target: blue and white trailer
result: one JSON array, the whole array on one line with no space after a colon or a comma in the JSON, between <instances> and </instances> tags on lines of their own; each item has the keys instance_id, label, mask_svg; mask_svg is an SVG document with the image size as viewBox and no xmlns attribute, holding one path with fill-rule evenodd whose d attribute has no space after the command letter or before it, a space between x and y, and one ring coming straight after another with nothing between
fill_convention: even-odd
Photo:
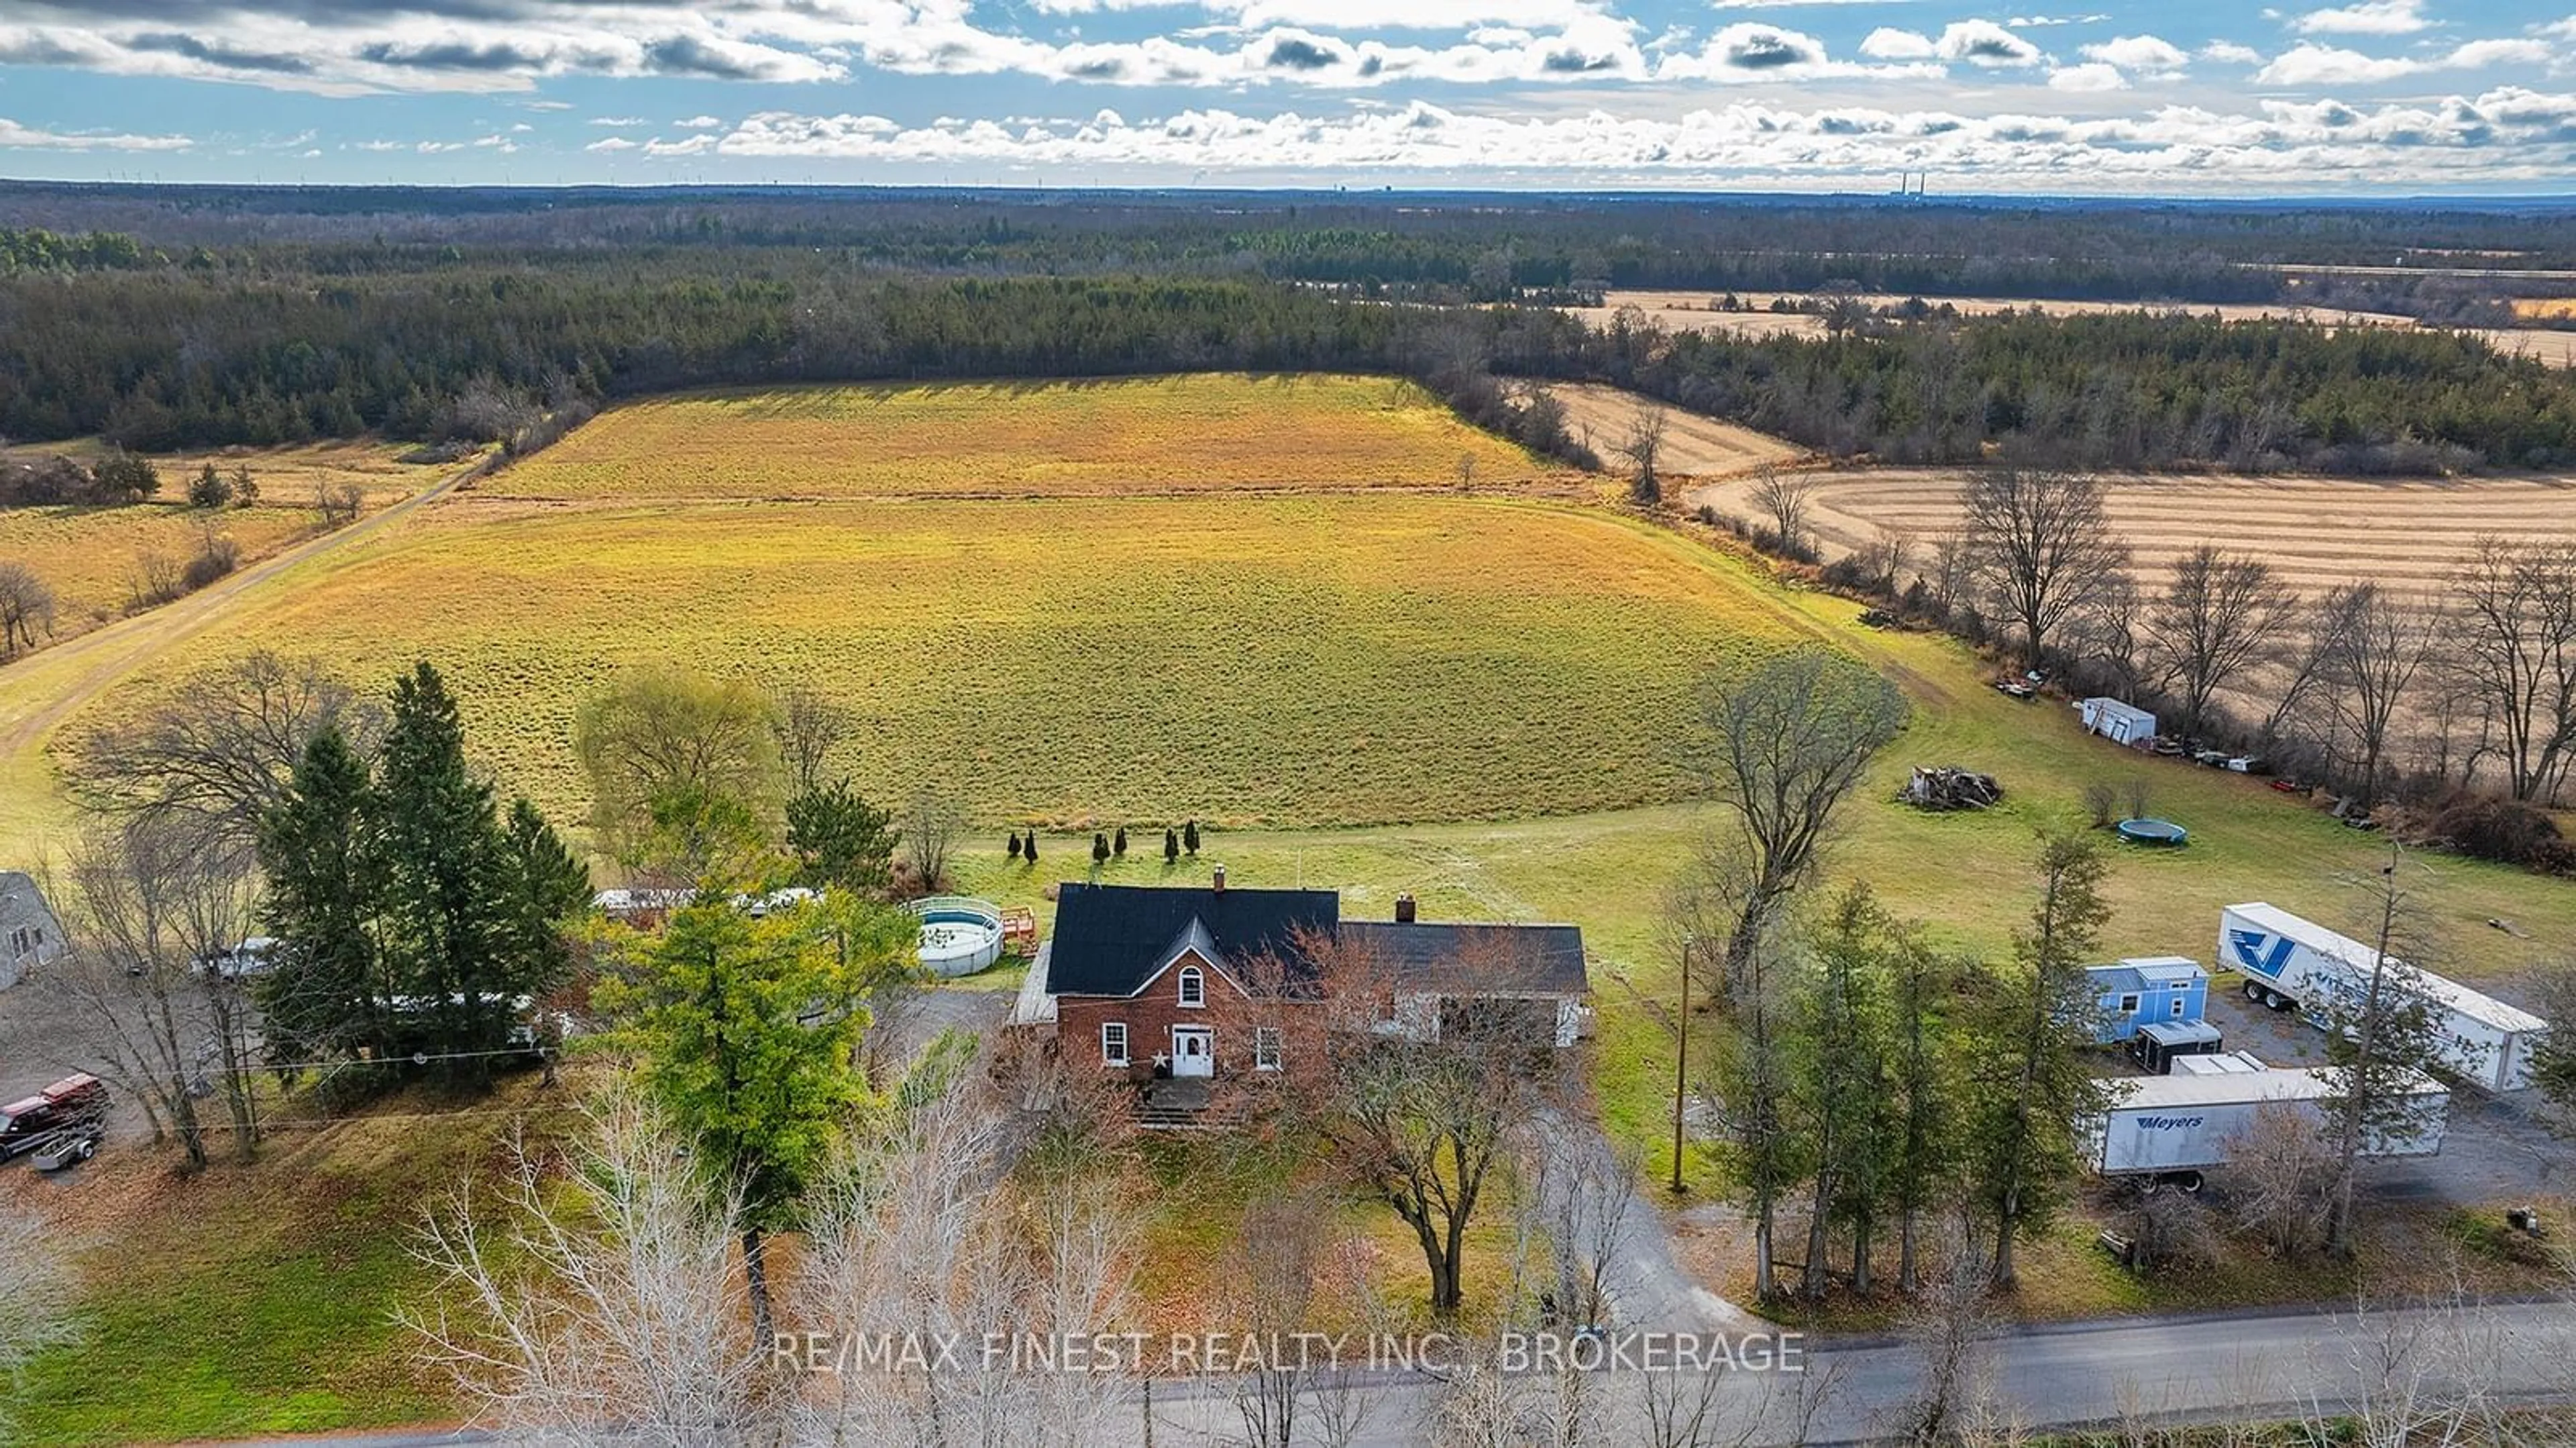
<instances>
[{"instance_id":1,"label":"blue and white trailer","mask_svg":"<svg viewBox=\"0 0 2576 1448\"><path fill-rule=\"evenodd\" d=\"M2240 1152L2263 1148L2264 1108L2285 1105L2321 1123L2328 1103L2338 1092L2343 1075L2341 1068L2271 1069L2239 1062L2234 1069L2121 1079L2111 1083L2110 1108L2090 1125L2094 1164L2104 1176L2168 1175L2194 1186L2202 1171L2227 1164ZM2411 1072L2405 1116L2363 1143L2363 1155L2373 1157L2428 1156L2439 1152L2447 1122L2449 1092L2428 1074Z\"/></svg>"},{"instance_id":2,"label":"blue and white trailer","mask_svg":"<svg viewBox=\"0 0 2576 1448\"><path fill-rule=\"evenodd\" d=\"M2300 1009L2308 1020L2324 1029L2334 1008L2353 1009L2366 995L2379 956L2371 946L2259 901L2224 908L2219 936L2220 960L2243 971L2245 996L2274 1010ZM2542 1018L2448 979L2391 958L2389 980L2421 997L2434 1017L2438 1066L2484 1091L2497 1094L2529 1085L2531 1047L2549 1026Z\"/></svg>"}]
</instances>

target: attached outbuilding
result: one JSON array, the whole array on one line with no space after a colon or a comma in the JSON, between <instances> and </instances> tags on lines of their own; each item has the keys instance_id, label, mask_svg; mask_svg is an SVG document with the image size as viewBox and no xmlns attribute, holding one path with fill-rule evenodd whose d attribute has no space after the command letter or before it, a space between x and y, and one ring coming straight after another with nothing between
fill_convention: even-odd
<instances>
[{"instance_id":1,"label":"attached outbuilding","mask_svg":"<svg viewBox=\"0 0 2576 1448\"><path fill-rule=\"evenodd\" d=\"M62 928L33 878L24 872L0 872L0 990L17 984L26 974L58 959L67 948Z\"/></svg>"},{"instance_id":2,"label":"attached outbuilding","mask_svg":"<svg viewBox=\"0 0 2576 1448\"><path fill-rule=\"evenodd\" d=\"M2122 745L2142 746L2153 740L2157 733L2157 718L2153 713L2109 696L2095 696L2083 700L2077 705L2084 726L2088 731Z\"/></svg>"}]
</instances>

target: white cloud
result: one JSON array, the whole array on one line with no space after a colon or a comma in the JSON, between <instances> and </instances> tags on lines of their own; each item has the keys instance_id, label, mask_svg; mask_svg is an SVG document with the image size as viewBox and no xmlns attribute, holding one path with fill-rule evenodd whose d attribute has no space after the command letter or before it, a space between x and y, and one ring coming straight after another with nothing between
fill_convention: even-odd
<instances>
[{"instance_id":1,"label":"white cloud","mask_svg":"<svg viewBox=\"0 0 2576 1448\"><path fill-rule=\"evenodd\" d=\"M637 116L602 116L589 118L587 124L598 127L619 128L630 128L650 124L645 118Z\"/></svg>"},{"instance_id":2,"label":"white cloud","mask_svg":"<svg viewBox=\"0 0 2576 1448\"><path fill-rule=\"evenodd\" d=\"M2225 64L2252 65L2262 63L2263 57L2259 52L2248 46L2231 41L2215 40L2203 46L2199 52L2201 58Z\"/></svg>"},{"instance_id":3,"label":"white cloud","mask_svg":"<svg viewBox=\"0 0 2576 1448\"><path fill-rule=\"evenodd\" d=\"M704 130L717 128L725 124L718 118L709 114L701 114L674 122L678 128L688 130Z\"/></svg>"},{"instance_id":4,"label":"white cloud","mask_svg":"<svg viewBox=\"0 0 2576 1448\"><path fill-rule=\"evenodd\" d=\"M1987 68L2030 66L2045 58L2040 48L2002 26L1986 20L1967 20L1948 24L1935 45L1942 60L1964 62Z\"/></svg>"},{"instance_id":5,"label":"white cloud","mask_svg":"<svg viewBox=\"0 0 2576 1448\"><path fill-rule=\"evenodd\" d=\"M2100 92L2127 89L2129 82L2118 67L2105 62L2089 62L2056 68L2049 74L2048 83L2052 89L2073 92Z\"/></svg>"},{"instance_id":6,"label":"white cloud","mask_svg":"<svg viewBox=\"0 0 2576 1448\"><path fill-rule=\"evenodd\" d=\"M612 136L590 143L583 147L585 151L600 153L613 153L638 149L639 143L626 137Z\"/></svg>"},{"instance_id":7,"label":"white cloud","mask_svg":"<svg viewBox=\"0 0 2576 1448\"><path fill-rule=\"evenodd\" d=\"M2422 0L2366 0L2348 6L2315 10L2292 18L2288 25L2295 33L2312 34L2395 36L2413 34L2429 28L2433 22L2422 14Z\"/></svg>"},{"instance_id":8,"label":"white cloud","mask_svg":"<svg viewBox=\"0 0 2576 1448\"><path fill-rule=\"evenodd\" d=\"M2011 29L2045 28L2063 26L2096 24L2110 19L2110 15L2099 13L2051 16L2047 15L2017 16L2002 22Z\"/></svg>"},{"instance_id":9,"label":"white cloud","mask_svg":"<svg viewBox=\"0 0 2576 1448\"><path fill-rule=\"evenodd\" d=\"M2276 57L2253 77L2258 84L2293 87L2326 86L2368 83L2410 75L2422 68L2419 62L2405 58L2375 57L2346 49L2310 43L2303 43Z\"/></svg>"},{"instance_id":10,"label":"white cloud","mask_svg":"<svg viewBox=\"0 0 2576 1448\"><path fill-rule=\"evenodd\" d=\"M1859 47L1862 54L1880 60L1901 61L1934 58L1939 49L1930 37L1915 32L1889 27L1877 27L1866 36Z\"/></svg>"},{"instance_id":11,"label":"white cloud","mask_svg":"<svg viewBox=\"0 0 2576 1448\"><path fill-rule=\"evenodd\" d=\"M85 151L152 152L185 150L195 143L190 137L177 135L148 135L95 132L64 132L26 125L5 117L0 117L0 149L29 149Z\"/></svg>"},{"instance_id":12,"label":"white cloud","mask_svg":"<svg viewBox=\"0 0 2576 1448\"><path fill-rule=\"evenodd\" d=\"M2169 77L2185 69L2190 58L2184 51L2155 35L2120 36L2110 41L2084 45L2080 52L2090 60L2105 63L2122 71L2138 73L2160 78Z\"/></svg>"},{"instance_id":13,"label":"white cloud","mask_svg":"<svg viewBox=\"0 0 2576 1448\"><path fill-rule=\"evenodd\" d=\"M1302 26L1341 31L1403 28L1457 30L1488 24L1534 30L1561 27L1603 14L1601 7L1583 0L1416 0L1393 6L1382 0L1212 0L1208 7L1221 13L1232 11L1236 24L1253 30L1277 26Z\"/></svg>"},{"instance_id":14,"label":"white cloud","mask_svg":"<svg viewBox=\"0 0 2576 1448\"><path fill-rule=\"evenodd\" d=\"M909 127L880 116L755 114L727 133L648 145L647 154L1041 167L1110 177L1201 170L1221 174L1314 177L1368 172L1464 178L1577 178L1595 184L1741 178L1836 184L1857 171L1924 168L1996 188L2274 192L2289 184L2420 184L2458 180L2459 158L2474 149L2491 180L2545 181L2559 174L2561 138L2576 121L2576 97L2503 88L2469 99L2363 108L2330 101L2265 101L2235 112L2174 105L2138 115L2084 118L2041 114L1970 116L1937 109L1795 108L1751 100L1673 115L1625 115L1593 106L1575 114L1502 116L1470 113L1421 102L1328 114L1253 115L1218 106L1129 121L1117 114L1010 125L963 119Z\"/></svg>"},{"instance_id":15,"label":"white cloud","mask_svg":"<svg viewBox=\"0 0 2576 1448\"><path fill-rule=\"evenodd\" d=\"M2466 42L2445 53L2421 56L2382 57L2306 42L2276 57L2254 75L2256 83L2296 88L2369 84L2440 70L2469 70L2509 64L2542 64L2553 59L2553 48L2545 42L2532 39L2491 39Z\"/></svg>"}]
</instances>

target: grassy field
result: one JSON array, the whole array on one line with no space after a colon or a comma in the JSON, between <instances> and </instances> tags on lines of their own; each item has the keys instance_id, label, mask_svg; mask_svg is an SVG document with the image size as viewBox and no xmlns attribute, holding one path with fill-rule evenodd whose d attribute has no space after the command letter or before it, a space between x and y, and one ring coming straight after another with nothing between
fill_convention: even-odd
<instances>
[{"instance_id":1,"label":"grassy field","mask_svg":"<svg viewBox=\"0 0 2576 1448\"><path fill-rule=\"evenodd\" d=\"M394 461L405 447L391 444L339 444L155 458L162 480L161 496L153 502L116 508L45 507L0 510L0 560L26 563L53 589L57 604L56 637L71 637L126 613L140 558L155 553L182 564L201 549L208 529L234 540L244 564L273 553L316 529L315 489L325 484L357 483L373 507L419 490L452 467L413 465ZM212 460L228 478L236 466L249 467L262 491L261 503L246 509L201 510L187 506L184 493L199 464ZM80 457L97 451L94 444L45 449Z\"/></svg>"},{"instance_id":2,"label":"grassy field","mask_svg":"<svg viewBox=\"0 0 2576 1448\"><path fill-rule=\"evenodd\" d=\"M1465 458L1477 483L1527 480L1553 471L1521 450L1463 422L1411 382L1368 376L1204 374L1096 381L856 386L679 396L614 407L552 448L477 486L486 495L554 499L799 499L907 496L1026 496L1291 487L1456 484Z\"/></svg>"},{"instance_id":3,"label":"grassy field","mask_svg":"<svg viewBox=\"0 0 2576 1448\"><path fill-rule=\"evenodd\" d=\"M162 666L167 673L255 645L321 654L357 678L381 682L416 656L436 659L460 692L473 738L507 783L572 819L586 803L568 748L576 703L631 661L658 657L824 691L867 721L851 764L866 787L894 795L921 781L953 790L977 819L1078 822L1121 815L1309 825L1565 813L1670 801L1688 786L1668 741L1701 671L1801 629L1736 563L1607 513L1492 498L1390 496L792 505L496 516L491 505L461 506L268 593Z\"/></svg>"}]
</instances>

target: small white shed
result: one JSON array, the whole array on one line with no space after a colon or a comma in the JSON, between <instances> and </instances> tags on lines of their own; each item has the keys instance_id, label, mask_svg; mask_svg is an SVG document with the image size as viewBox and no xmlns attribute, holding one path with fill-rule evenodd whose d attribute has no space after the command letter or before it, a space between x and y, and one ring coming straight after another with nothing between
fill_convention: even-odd
<instances>
[{"instance_id":1,"label":"small white shed","mask_svg":"<svg viewBox=\"0 0 2576 1448\"><path fill-rule=\"evenodd\" d=\"M2088 731L2123 745L2141 745L2155 737L2157 730L2156 715L2106 695L2083 699L2078 706L2084 726Z\"/></svg>"}]
</instances>

